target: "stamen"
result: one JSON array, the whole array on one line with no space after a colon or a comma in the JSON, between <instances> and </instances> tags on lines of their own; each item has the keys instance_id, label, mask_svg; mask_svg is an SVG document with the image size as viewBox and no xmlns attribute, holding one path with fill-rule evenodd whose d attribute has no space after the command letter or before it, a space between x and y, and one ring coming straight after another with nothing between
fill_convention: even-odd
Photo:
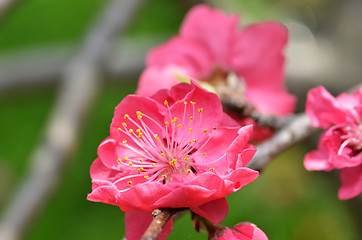
<instances>
[{"instance_id":1,"label":"stamen","mask_svg":"<svg viewBox=\"0 0 362 240\"><path fill-rule=\"evenodd\" d=\"M207 131L207 129L204 129L203 132L206 133Z\"/></svg>"},{"instance_id":2,"label":"stamen","mask_svg":"<svg viewBox=\"0 0 362 240\"><path fill-rule=\"evenodd\" d=\"M186 172L188 174L192 172L189 168Z\"/></svg>"},{"instance_id":3,"label":"stamen","mask_svg":"<svg viewBox=\"0 0 362 240\"><path fill-rule=\"evenodd\" d=\"M203 110L203 108L199 108L198 111L198 112L202 112Z\"/></svg>"},{"instance_id":4,"label":"stamen","mask_svg":"<svg viewBox=\"0 0 362 240\"><path fill-rule=\"evenodd\" d=\"M132 185L132 181L128 181L127 183L131 185Z\"/></svg>"},{"instance_id":5,"label":"stamen","mask_svg":"<svg viewBox=\"0 0 362 240\"><path fill-rule=\"evenodd\" d=\"M215 170L212 166L209 170L212 172Z\"/></svg>"},{"instance_id":6,"label":"stamen","mask_svg":"<svg viewBox=\"0 0 362 240\"><path fill-rule=\"evenodd\" d=\"M129 117L128 113L127 115L126 113L124 116L125 119L128 119Z\"/></svg>"},{"instance_id":7,"label":"stamen","mask_svg":"<svg viewBox=\"0 0 362 240\"><path fill-rule=\"evenodd\" d=\"M164 102L164 105L168 105L168 101L166 99Z\"/></svg>"},{"instance_id":8,"label":"stamen","mask_svg":"<svg viewBox=\"0 0 362 240\"><path fill-rule=\"evenodd\" d=\"M132 167L134 165L132 164L134 163L130 162L127 164Z\"/></svg>"},{"instance_id":9,"label":"stamen","mask_svg":"<svg viewBox=\"0 0 362 240\"><path fill-rule=\"evenodd\" d=\"M119 163L122 161L119 157L117 160L118 164Z\"/></svg>"}]
</instances>

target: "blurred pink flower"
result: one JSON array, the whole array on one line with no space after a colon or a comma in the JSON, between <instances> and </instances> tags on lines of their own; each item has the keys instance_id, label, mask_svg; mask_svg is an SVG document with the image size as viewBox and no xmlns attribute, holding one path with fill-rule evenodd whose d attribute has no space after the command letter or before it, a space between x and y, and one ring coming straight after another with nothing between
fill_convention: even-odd
<instances>
[{"instance_id":1,"label":"blurred pink flower","mask_svg":"<svg viewBox=\"0 0 362 240\"><path fill-rule=\"evenodd\" d=\"M339 191L339 199L346 199L352 198L362 193L362 87L350 95L344 93L335 98L328 93L323 87L318 87L309 91L306 106L306 112L310 119L313 126L328 129L321 135L317 150L315 150L307 154L304 161L304 164L307 170L320 170L329 171L333 169L340 169L340 175L342 186Z\"/></svg>"},{"instance_id":2,"label":"blurred pink flower","mask_svg":"<svg viewBox=\"0 0 362 240\"><path fill-rule=\"evenodd\" d=\"M130 211L125 214L132 217L132 210L139 210L149 213L158 208L179 208L188 207L193 211L217 224L221 222L227 214L228 206L225 197L253 181L258 177L258 172L245 167L254 155L256 148L248 143L252 130L252 126L239 127L232 119L222 112L222 106L217 96L193 83L189 84L181 83L168 90L164 89L160 91L152 97L129 95L116 107L110 130L110 136L101 143L98 149L98 157L91 166L90 172L93 184L92 191L88 196L88 200L116 205L124 211Z\"/></svg>"},{"instance_id":3,"label":"blurred pink flower","mask_svg":"<svg viewBox=\"0 0 362 240\"><path fill-rule=\"evenodd\" d=\"M217 237L212 239L217 240L268 240L268 239L264 232L253 224L249 223L245 222L247 223L240 223L231 228L226 228L226 229L223 233L217 234Z\"/></svg>"},{"instance_id":4,"label":"blurred pink flower","mask_svg":"<svg viewBox=\"0 0 362 240\"><path fill-rule=\"evenodd\" d=\"M179 82L178 76L200 80L203 85L208 84L215 86L224 86L228 84L227 76L231 74L236 75L242 89L236 95L242 96L260 112L266 114L284 116L294 111L296 99L286 91L284 84L284 59L283 50L287 41L287 29L279 23L267 22L251 25L242 29L236 29L240 18L236 15L227 15L219 10L213 9L205 5L198 5L190 10L182 24L179 35L172 38L167 42L155 48L147 55L146 68L141 77L137 91L141 95L150 96L158 90L164 88L169 88Z\"/></svg>"}]
</instances>

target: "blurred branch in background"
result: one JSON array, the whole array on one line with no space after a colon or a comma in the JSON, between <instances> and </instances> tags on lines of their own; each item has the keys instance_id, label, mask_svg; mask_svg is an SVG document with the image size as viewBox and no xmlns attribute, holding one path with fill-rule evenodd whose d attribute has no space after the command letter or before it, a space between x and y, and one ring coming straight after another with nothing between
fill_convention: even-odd
<instances>
[{"instance_id":1,"label":"blurred branch in background","mask_svg":"<svg viewBox=\"0 0 362 240\"><path fill-rule=\"evenodd\" d=\"M35 151L31 159L32 164L27 175L24 180L23 184L8 207L5 211L0 223L0 239L5 240L12 240L19 239L27 228L35 216L43 207L61 178L67 160L77 144L78 136L82 127L82 121L88 114L97 89L98 82L98 78L101 73L101 65L105 54L108 48L114 40L118 32L123 30L127 26L128 20L132 17L134 12L143 0L112 0L105 8L94 25L86 36L84 41L75 55L65 66L62 85L60 90L60 94L49 121L44 138Z\"/></svg>"},{"instance_id":2,"label":"blurred branch in background","mask_svg":"<svg viewBox=\"0 0 362 240\"><path fill-rule=\"evenodd\" d=\"M353 60L348 54L339 52L337 47L332 43L327 41L324 37L313 36L311 32L303 25L291 22L288 26L291 36L287 51L288 62L287 69L288 86L292 92L305 92L310 88L319 85L324 85L338 90L342 78L346 87L351 86L359 82L359 78L362 74L362 70L358 65L358 61ZM0 92L8 90L55 82L59 79L65 64L67 60L72 54L74 47L68 46L59 46L50 48L40 48L3 55L0 59ZM103 65L104 69L104 73L116 81L123 81L122 76L134 76L139 74L142 70L144 66L144 60L147 53L151 48L164 40L164 37L160 36L146 39L140 42L124 41L121 43L112 46L112 51L107 51Z\"/></svg>"},{"instance_id":3,"label":"blurred branch in background","mask_svg":"<svg viewBox=\"0 0 362 240\"><path fill-rule=\"evenodd\" d=\"M0 0L0 18L17 2L17 0Z\"/></svg>"}]
</instances>

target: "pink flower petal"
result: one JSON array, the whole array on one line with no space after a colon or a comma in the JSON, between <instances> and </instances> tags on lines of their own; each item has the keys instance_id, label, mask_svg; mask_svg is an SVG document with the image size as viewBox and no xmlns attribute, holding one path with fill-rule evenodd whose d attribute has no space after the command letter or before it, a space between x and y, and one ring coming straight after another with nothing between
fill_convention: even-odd
<instances>
[{"instance_id":1,"label":"pink flower petal","mask_svg":"<svg viewBox=\"0 0 362 240\"><path fill-rule=\"evenodd\" d=\"M268 239L264 232L255 225L251 223L240 223L233 227L236 231L240 233L246 237L245 239L249 240L268 240ZM242 238L237 238L240 239L244 239Z\"/></svg>"},{"instance_id":2,"label":"pink flower petal","mask_svg":"<svg viewBox=\"0 0 362 240\"><path fill-rule=\"evenodd\" d=\"M191 207L190 210L203 217L211 221L216 224L218 224L222 222L227 215L228 213L229 207L228 209L228 204L225 198L221 198L209 202L200 206L196 207Z\"/></svg>"},{"instance_id":3,"label":"pink flower petal","mask_svg":"<svg viewBox=\"0 0 362 240\"><path fill-rule=\"evenodd\" d=\"M206 5L198 5L190 10L184 20L180 30L180 34L183 38L191 40L199 44L199 48L206 48L209 54L209 58L216 64L225 65L230 53L229 47L232 42L234 33L235 33L237 24L239 20L236 15L230 16L226 15L222 12L211 8Z\"/></svg>"},{"instance_id":4,"label":"pink flower petal","mask_svg":"<svg viewBox=\"0 0 362 240\"><path fill-rule=\"evenodd\" d=\"M282 52L287 42L287 29L279 23L269 22L251 25L238 32L234 41L231 57L232 57L232 66L236 71L238 75L245 79L248 88L253 88L268 89L277 87L279 88L284 80L283 73L284 56Z\"/></svg>"},{"instance_id":5,"label":"pink flower petal","mask_svg":"<svg viewBox=\"0 0 362 240\"><path fill-rule=\"evenodd\" d=\"M350 115L347 113L341 104L337 102L335 98L327 91L326 91L324 87L319 87L309 90L306 105L306 112L310 119L313 126L317 127L328 128L331 124L346 123L351 121Z\"/></svg>"},{"instance_id":6,"label":"pink flower petal","mask_svg":"<svg viewBox=\"0 0 362 240\"><path fill-rule=\"evenodd\" d=\"M149 67L143 72L141 76L138 84L138 88L136 94L144 96L151 96L159 90L164 88L169 89L174 85L175 85L179 82L177 78L178 75L184 77L190 75L190 71L177 65L170 64L164 67L162 66L155 66Z\"/></svg>"},{"instance_id":7,"label":"pink flower petal","mask_svg":"<svg viewBox=\"0 0 362 240\"><path fill-rule=\"evenodd\" d=\"M345 168L340 170L340 177L342 185L338 192L339 199L344 200L352 198L358 196L361 192L362 194L362 164L359 164L361 165L355 167L349 168Z\"/></svg>"}]
</instances>

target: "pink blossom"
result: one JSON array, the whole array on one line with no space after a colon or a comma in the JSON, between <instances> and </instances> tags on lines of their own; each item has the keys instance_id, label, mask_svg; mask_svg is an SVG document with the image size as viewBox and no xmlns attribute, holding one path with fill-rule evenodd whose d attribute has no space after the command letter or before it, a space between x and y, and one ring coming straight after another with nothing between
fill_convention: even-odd
<instances>
[{"instance_id":1,"label":"pink blossom","mask_svg":"<svg viewBox=\"0 0 362 240\"><path fill-rule=\"evenodd\" d=\"M232 119L223 113L220 101L216 95L200 87L194 83L189 84L181 83L168 90L162 90L151 97L129 95L116 107L110 130L110 136L101 143L98 149L98 157L91 166L90 172L93 184L92 191L88 196L88 200L116 205L131 215L133 210L141 211L149 213L158 208L179 208L188 207L196 213L218 224L223 220L229 210L225 197L231 193L239 190L245 185L255 180L258 176L258 172L245 167L254 155L256 148L248 143L252 130L252 126L239 127Z\"/></svg>"},{"instance_id":2,"label":"pink blossom","mask_svg":"<svg viewBox=\"0 0 362 240\"><path fill-rule=\"evenodd\" d=\"M231 228L227 228L221 233L217 234L216 238L213 239L217 240L268 240L268 239L264 232L253 224L249 223L240 223Z\"/></svg>"},{"instance_id":3,"label":"pink blossom","mask_svg":"<svg viewBox=\"0 0 362 240\"><path fill-rule=\"evenodd\" d=\"M217 90L219 86L223 87L228 84L228 76L236 75L240 85L237 94L241 95L261 113L283 116L289 114L294 110L296 99L286 91L284 84L284 61L283 50L287 41L287 31L285 27L276 22L267 22L251 25L238 30L239 17L235 15L227 15L219 10L213 9L205 5L198 5L190 10L183 22L178 35L172 38L167 42L155 48L147 55L146 68L141 77L138 87L137 94L150 96L161 88L169 88L179 82L178 76L200 80L203 85L212 84L221 99L222 93Z\"/></svg>"},{"instance_id":4,"label":"pink blossom","mask_svg":"<svg viewBox=\"0 0 362 240\"><path fill-rule=\"evenodd\" d=\"M315 150L307 154L304 161L304 164L307 170L320 170L329 171L333 169L340 169L340 174L342 185L339 191L339 199L346 199L352 198L362 193L362 87L350 95L344 93L335 98L328 93L323 87L318 87L309 91L306 106L306 112L310 119L313 126L325 128L327 130L321 135L317 150Z\"/></svg>"}]
</instances>

